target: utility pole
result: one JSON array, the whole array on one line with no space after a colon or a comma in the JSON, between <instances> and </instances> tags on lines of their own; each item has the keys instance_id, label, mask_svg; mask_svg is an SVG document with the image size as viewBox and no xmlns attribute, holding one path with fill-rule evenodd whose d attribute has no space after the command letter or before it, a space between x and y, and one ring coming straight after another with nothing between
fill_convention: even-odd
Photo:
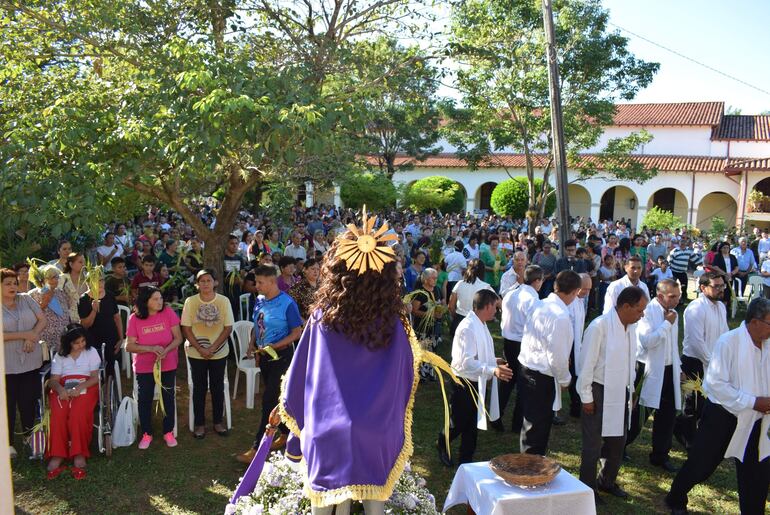
<instances>
[{"instance_id":1,"label":"utility pole","mask_svg":"<svg viewBox=\"0 0 770 515\"><path fill-rule=\"evenodd\" d=\"M564 256L565 243L569 237L570 229L568 203L568 182L562 118L562 109L560 91L560 82L557 57L551 0L542 0L544 25L547 47L548 70L551 112L551 127L556 178L556 185L557 205L559 216L559 237L560 253Z\"/></svg>"}]
</instances>

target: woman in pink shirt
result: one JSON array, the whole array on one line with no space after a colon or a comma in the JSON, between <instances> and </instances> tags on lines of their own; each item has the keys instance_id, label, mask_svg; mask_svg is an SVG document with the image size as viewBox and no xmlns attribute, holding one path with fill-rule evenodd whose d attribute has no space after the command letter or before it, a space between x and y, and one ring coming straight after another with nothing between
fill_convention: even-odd
<instances>
[{"instance_id":1,"label":"woman in pink shirt","mask_svg":"<svg viewBox=\"0 0 770 515\"><path fill-rule=\"evenodd\" d=\"M135 354L133 368L138 383L138 409L142 434L138 449L147 449L152 441L152 406L155 386L153 368L158 360L161 365L162 396L165 412L163 423L163 439L170 448L176 446L177 442L173 434L175 423L175 379L178 362L178 347L182 341L179 316L169 307L164 306L162 292L156 287L141 287L139 291L133 313L128 321L126 350Z\"/></svg>"}]
</instances>

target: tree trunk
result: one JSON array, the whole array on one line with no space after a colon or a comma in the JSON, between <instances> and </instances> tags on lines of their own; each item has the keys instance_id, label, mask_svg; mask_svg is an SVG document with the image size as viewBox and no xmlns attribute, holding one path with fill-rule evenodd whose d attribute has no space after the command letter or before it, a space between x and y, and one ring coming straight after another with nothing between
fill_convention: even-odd
<instances>
[{"instance_id":1,"label":"tree trunk","mask_svg":"<svg viewBox=\"0 0 770 515\"><path fill-rule=\"evenodd\" d=\"M219 284L217 290L221 293L225 284L223 256L227 243L227 234L221 234L225 231L217 230L216 226L214 231L209 232L209 237L203 240L204 247L203 258L203 263L204 267L213 270ZM217 218L217 227L221 223Z\"/></svg>"}]
</instances>

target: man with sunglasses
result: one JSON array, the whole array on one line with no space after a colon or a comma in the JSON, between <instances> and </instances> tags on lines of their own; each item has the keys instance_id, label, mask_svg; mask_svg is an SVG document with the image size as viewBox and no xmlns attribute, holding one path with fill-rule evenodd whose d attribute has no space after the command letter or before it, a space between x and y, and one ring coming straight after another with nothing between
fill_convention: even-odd
<instances>
[{"instance_id":1,"label":"man with sunglasses","mask_svg":"<svg viewBox=\"0 0 770 515\"><path fill-rule=\"evenodd\" d=\"M704 378L704 373L708 366L716 340L729 330L726 320L726 307L720 300L727 286L723 276L715 272L706 272L699 279L700 296L689 304L684 312L684 328L683 351L681 359L681 371L689 379ZM684 399L684 412L678 417L674 430L674 437L688 449L692 443L697 425L701 417L705 400L699 392L694 392Z\"/></svg>"}]
</instances>

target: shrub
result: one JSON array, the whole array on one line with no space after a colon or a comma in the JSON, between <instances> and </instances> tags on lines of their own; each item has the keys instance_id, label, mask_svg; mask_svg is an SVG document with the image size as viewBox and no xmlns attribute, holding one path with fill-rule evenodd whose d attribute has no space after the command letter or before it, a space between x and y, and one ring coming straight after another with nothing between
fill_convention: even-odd
<instances>
[{"instance_id":1,"label":"shrub","mask_svg":"<svg viewBox=\"0 0 770 515\"><path fill-rule=\"evenodd\" d=\"M395 206L397 198L396 189L392 182L385 175L377 173L352 173L340 184L340 193L341 199L346 207L358 209L365 204L369 210L373 211Z\"/></svg>"},{"instance_id":2,"label":"shrub","mask_svg":"<svg viewBox=\"0 0 770 515\"><path fill-rule=\"evenodd\" d=\"M514 218L524 218L529 208L528 181L526 177L518 177L499 183L494 189L490 200L490 204L495 213L500 216L510 216ZM547 199L544 214L546 216L551 216L555 210L556 206L556 199L555 194L550 194ZM536 194L539 195L543 186L543 180L535 178L535 185Z\"/></svg>"},{"instance_id":3,"label":"shrub","mask_svg":"<svg viewBox=\"0 0 770 515\"><path fill-rule=\"evenodd\" d=\"M670 211L664 210L656 206L655 206L647 211L642 221L642 225L648 227L649 229L660 230L667 228L671 230L682 227L685 225L682 219L674 214Z\"/></svg>"},{"instance_id":4,"label":"shrub","mask_svg":"<svg viewBox=\"0 0 770 515\"><path fill-rule=\"evenodd\" d=\"M460 184L448 178L440 176L430 176L417 181L405 189L402 202L406 206L415 211L424 212L437 209L444 213L464 211L465 194Z\"/></svg>"}]
</instances>

